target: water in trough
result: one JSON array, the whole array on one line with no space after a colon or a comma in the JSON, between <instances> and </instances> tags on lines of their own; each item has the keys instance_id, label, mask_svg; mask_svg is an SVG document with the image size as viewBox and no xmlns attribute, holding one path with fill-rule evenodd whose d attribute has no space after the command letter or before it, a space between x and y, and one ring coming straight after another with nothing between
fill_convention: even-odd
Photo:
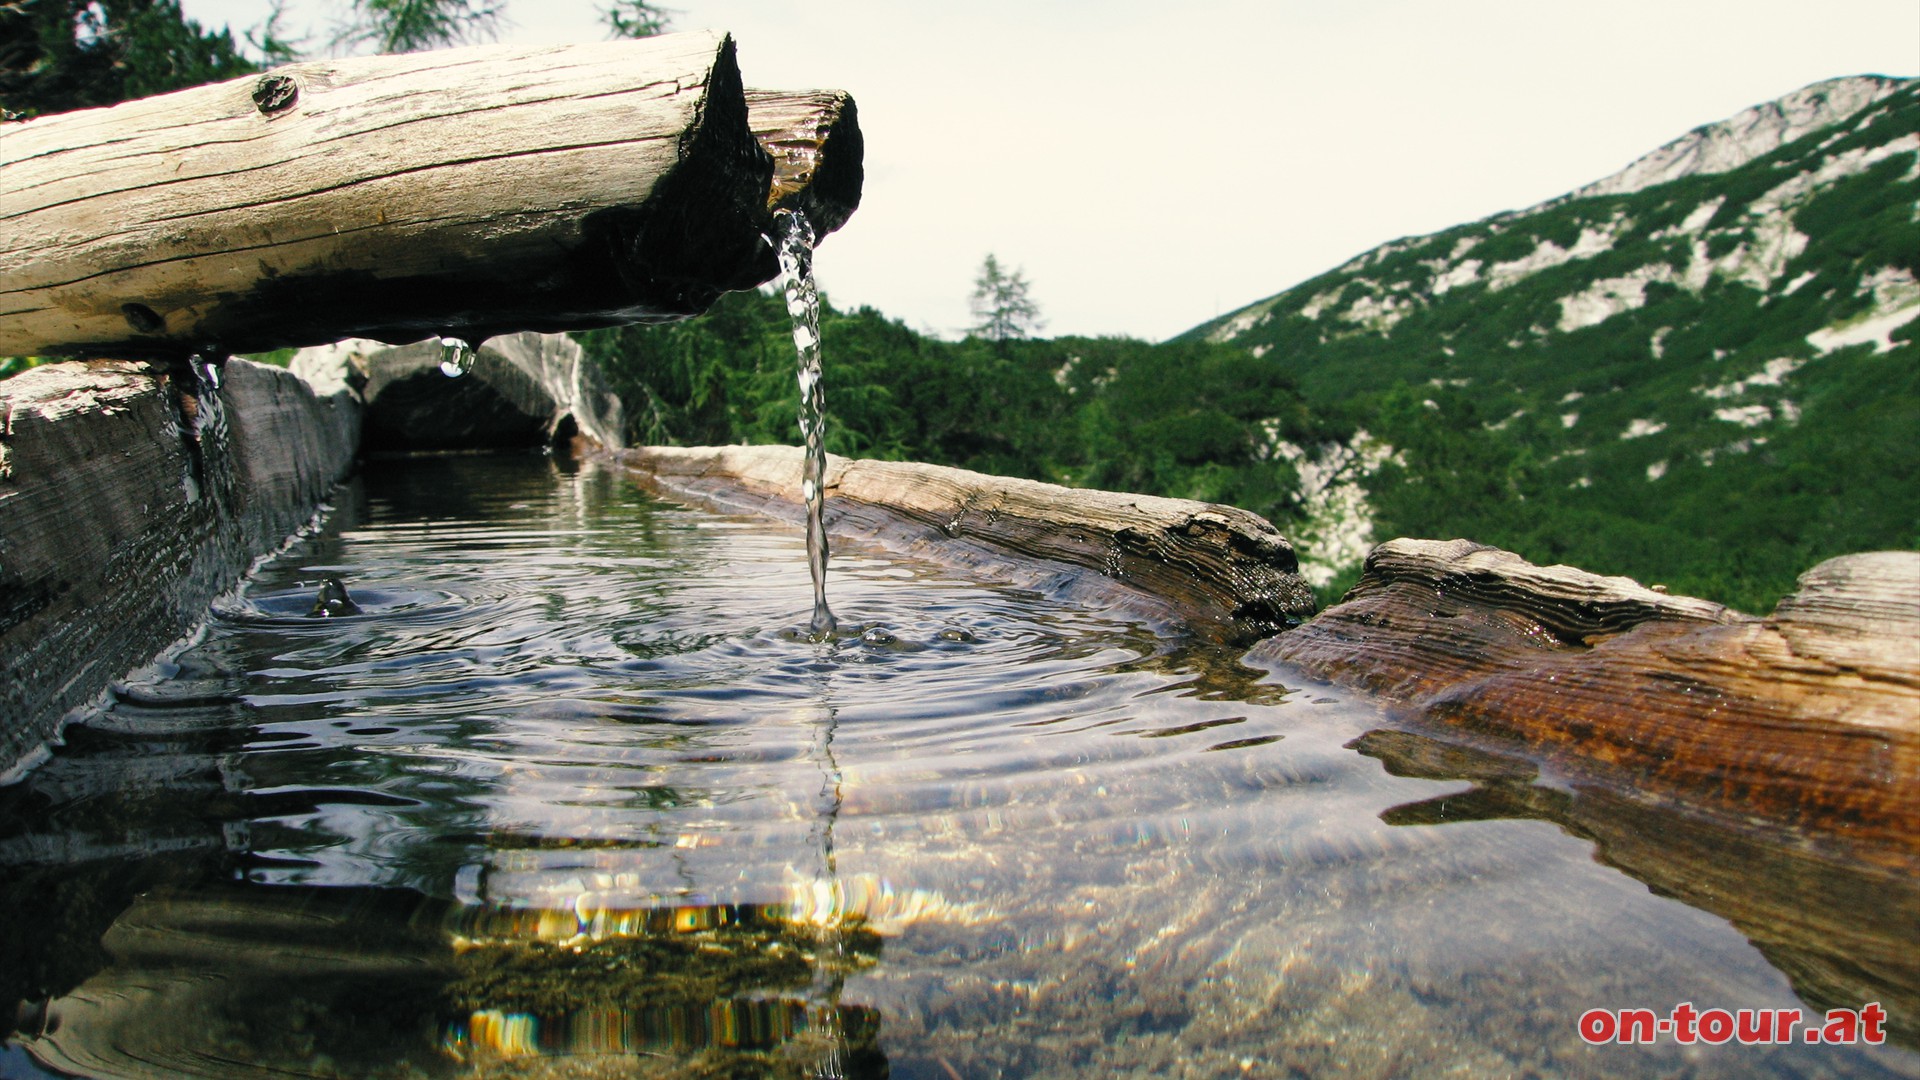
<instances>
[{"instance_id":1,"label":"water in trough","mask_svg":"<svg viewBox=\"0 0 1920 1080\"><path fill-rule=\"evenodd\" d=\"M806 634L815 597L798 536L772 525L693 510L645 494L613 470L534 457L451 457L371 464L327 521L217 605L205 635L171 662L132 678L45 763L0 798L0 1075L421 1076L1275 1077L1305 1075L1902 1075L1920 1067L1905 1048L1587 1046L1575 1023L1591 1007L1808 1008L1781 968L1729 921L1615 868L1623 860L1551 810L1569 797L1546 781L1503 781L1472 760L1438 780L1397 767L1426 745L1364 704L1130 622L845 544L836 554L835 605L852 634ZM335 578L353 601L324 610Z\"/></svg>"}]
</instances>

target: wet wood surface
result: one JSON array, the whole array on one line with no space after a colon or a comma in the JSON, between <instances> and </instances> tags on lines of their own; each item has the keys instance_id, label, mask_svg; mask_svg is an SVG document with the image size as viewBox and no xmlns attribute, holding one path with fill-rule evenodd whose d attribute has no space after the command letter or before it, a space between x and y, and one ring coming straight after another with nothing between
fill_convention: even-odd
<instances>
[{"instance_id":1,"label":"wet wood surface","mask_svg":"<svg viewBox=\"0 0 1920 1080\"><path fill-rule=\"evenodd\" d=\"M972 574L1094 604L1118 606L1213 640L1246 642L1307 618L1314 604L1289 542L1256 514L1215 504L1065 487L923 464L830 458L826 476L826 521L831 538L871 544L965 570ZM642 448L611 456L661 490L724 509L802 522L801 483L803 452L790 446L702 448Z\"/></svg>"},{"instance_id":2,"label":"wet wood surface","mask_svg":"<svg viewBox=\"0 0 1920 1080\"><path fill-rule=\"evenodd\" d=\"M767 113L751 123L731 39L703 32L634 41L531 49L499 46L301 63L256 76L0 128L0 355L176 357L196 352L252 352L362 337L397 343L445 333L475 339L521 330L556 331L697 314L725 291L755 286L779 272L764 236L772 201L801 202L837 225L858 201L860 139L845 95L764 95ZM760 138L783 156L783 186L775 190L775 165Z\"/></svg>"},{"instance_id":3,"label":"wet wood surface","mask_svg":"<svg viewBox=\"0 0 1920 1080\"><path fill-rule=\"evenodd\" d=\"M234 360L216 397L180 368L116 361L46 365L0 384L0 625L0 775L40 748L68 711L83 705L131 669L149 662L203 619L211 599L240 580L252 560L272 550L309 520L353 461L359 430L358 408L343 394L323 399L285 370Z\"/></svg>"},{"instance_id":4,"label":"wet wood surface","mask_svg":"<svg viewBox=\"0 0 1920 1080\"><path fill-rule=\"evenodd\" d=\"M609 447L622 445L624 434L623 406L599 367L586 358L580 344L569 336L526 333L493 337L477 350L465 375L449 378L442 367L443 350L435 340L394 347L357 339L297 352L289 369L318 386L352 388L362 404L362 451L370 454L421 451L530 448L565 442L578 433Z\"/></svg>"},{"instance_id":5,"label":"wet wood surface","mask_svg":"<svg viewBox=\"0 0 1920 1080\"><path fill-rule=\"evenodd\" d=\"M1920 552L1849 555L1817 565L1770 617L1758 618L1565 567L1536 567L1509 553L1464 541L1395 540L1376 548L1357 587L1306 626L1256 645L1249 658L1384 696L1421 729L1486 746L1517 748L1572 784L1593 784L1678 810L1806 830L1878 864L1920 869Z\"/></svg>"}]
</instances>

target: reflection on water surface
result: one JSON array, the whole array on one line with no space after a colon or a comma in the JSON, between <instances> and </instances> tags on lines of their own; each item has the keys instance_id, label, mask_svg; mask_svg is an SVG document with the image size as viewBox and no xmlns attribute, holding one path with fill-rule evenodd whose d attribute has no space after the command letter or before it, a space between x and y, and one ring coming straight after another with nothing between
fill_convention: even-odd
<instances>
[{"instance_id":1,"label":"reflection on water surface","mask_svg":"<svg viewBox=\"0 0 1920 1080\"><path fill-rule=\"evenodd\" d=\"M605 471L565 472L540 459L435 459L374 466L322 532L264 569L176 662L134 678L47 763L0 795L0 1022L12 1027L0 1074L419 1076L1222 1076L1496 1074L1888 1075L1917 1069L1908 1049L1585 1046L1574 1021L1588 1007L1810 1008L1800 997L1875 992L1910 1010L1912 964L1873 950L1911 940L1912 888L1790 862L1806 897L1846 893L1873 932L1837 955L1764 904L1728 909L1725 869L1649 859L1651 829L1518 772L1391 730L1369 709L1113 620L895 560L838 551L831 588L843 633L826 644L804 640L812 599L800 536L654 501ZM311 615L326 578L343 579L359 611Z\"/></svg>"}]
</instances>

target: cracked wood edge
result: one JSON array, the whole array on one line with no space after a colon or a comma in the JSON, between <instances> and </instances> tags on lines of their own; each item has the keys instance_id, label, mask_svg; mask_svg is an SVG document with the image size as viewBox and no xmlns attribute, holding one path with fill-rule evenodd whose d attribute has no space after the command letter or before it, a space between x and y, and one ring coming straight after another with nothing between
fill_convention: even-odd
<instances>
[{"instance_id":1,"label":"cracked wood edge","mask_svg":"<svg viewBox=\"0 0 1920 1080\"><path fill-rule=\"evenodd\" d=\"M38 756L69 715L130 670L153 660L190 631L214 597L238 581L254 559L273 550L309 520L353 462L359 431L358 407L345 391L323 396L286 370L237 360L228 364L216 409L198 382L169 366L117 361L51 364L0 382L0 552L0 742L0 779Z\"/></svg>"}]
</instances>

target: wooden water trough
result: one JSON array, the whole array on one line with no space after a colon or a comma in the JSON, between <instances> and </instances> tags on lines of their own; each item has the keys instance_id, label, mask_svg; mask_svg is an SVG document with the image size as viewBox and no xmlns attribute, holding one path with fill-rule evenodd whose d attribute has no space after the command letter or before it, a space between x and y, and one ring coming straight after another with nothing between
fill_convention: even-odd
<instances>
[{"instance_id":1,"label":"wooden water trough","mask_svg":"<svg viewBox=\"0 0 1920 1080\"><path fill-rule=\"evenodd\" d=\"M1814 832L1883 866L1920 870L1920 552L1871 553L1828 560L1802 576L1801 588L1766 619L1564 566L1538 567L1508 552L1467 541L1393 540L1373 550L1360 583L1340 603L1316 615L1290 545L1261 518L1223 506L1067 488L920 464L832 459L826 481L829 529L842 539L921 557L1075 600L1120 608L1206 640L1247 645L1246 662L1367 693L1419 731L1446 733L1461 745L1519 754L1573 785L1605 788L1682 812ZM725 509L799 521L800 450L786 447L654 448L607 455L660 491Z\"/></svg>"},{"instance_id":2,"label":"wooden water trough","mask_svg":"<svg viewBox=\"0 0 1920 1080\"><path fill-rule=\"evenodd\" d=\"M350 338L482 337L684 317L777 271L765 236L775 206L804 208L822 233L842 224L859 201L861 144L852 102L842 94L747 92L724 36L684 35L647 42L547 50L486 49L308 65L135 103L0 128L0 353L94 356L0 383L0 774L33 756L68 715L191 629L213 598L311 512L358 451L361 398L345 381L316 392L295 375L236 362L218 389L181 360ZM1290 546L1266 521L1229 507L1060 488L915 464L837 461L828 473L829 522L838 543L873 544L1078 602L1115 606L1211 644L1287 682L1340 684L1381 700L1388 720L1354 745L1395 771L1467 782L1452 814L1537 817L1594 839L1601 858L1742 926L1814 1001L1898 1003L1909 1042L1920 1036L1920 964L1911 948L1920 902L1920 553L1881 553L1824 562L1766 619L1457 541L1382 544L1345 601L1316 616ZM799 516L797 449L612 449L592 446L664 493L791 521ZM1448 821L1445 803L1394 810L1404 825Z\"/></svg>"},{"instance_id":3,"label":"wooden water trough","mask_svg":"<svg viewBox=\"0 0 1920 1080\"><path fill-rule=\"evenodd\" d=\"M0 780L42 753L67 716L192 630L212 599L313 515L360 449L359 396L342 383L316 389L285 371L235 361L217 376L226 355L366 337L394 343L450 334L473 342L520 333L682 318L701 312L726 291L759 285L779 272L768 234L776 209L804 210L821 236L842 225L861 199L863 145L852 98L838 91L746 91L730 36L701 32L635 41L529 49L497 46L297 64L243 79L0 127L0 356L76 356L0 383ZM577 358L508 347L557 387L526 386L522 399L558 392L569 409L583 396Z\"/></svg>"}]
</instances>

